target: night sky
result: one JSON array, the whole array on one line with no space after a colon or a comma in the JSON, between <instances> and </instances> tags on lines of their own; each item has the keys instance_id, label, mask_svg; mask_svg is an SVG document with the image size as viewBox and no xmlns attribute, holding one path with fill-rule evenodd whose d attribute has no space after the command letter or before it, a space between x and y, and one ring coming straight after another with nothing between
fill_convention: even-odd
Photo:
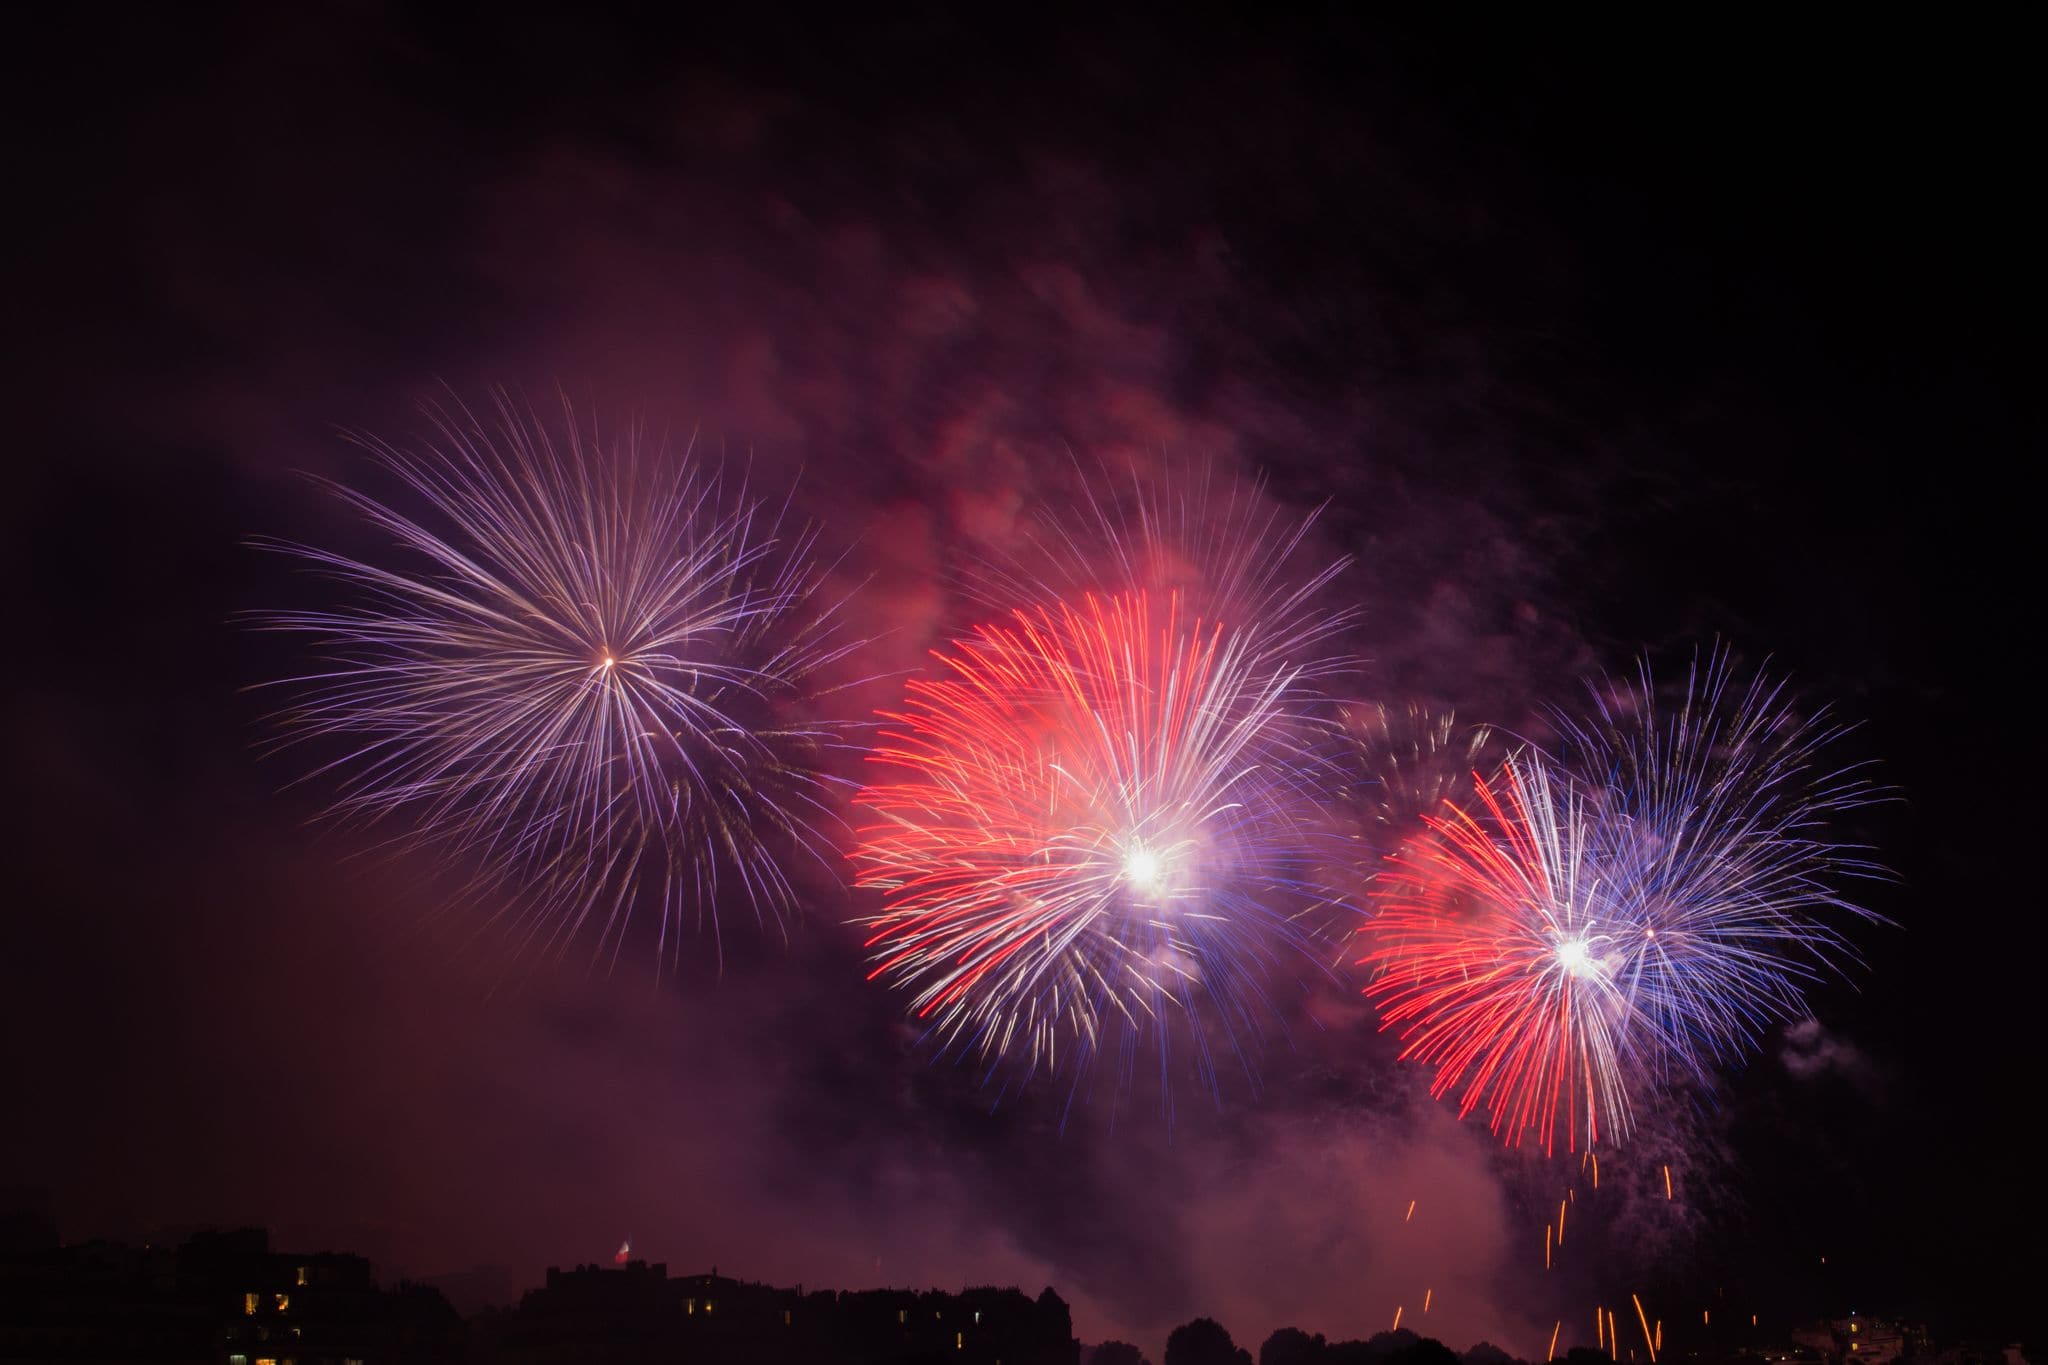
<instances>
[{"instance_id":1,"label":"night sky","mask_svg":"<svg viewBox=\"0 0 2048 1365\"><path fill-rule=\"evenodd\" d=\"M2044 1330L2039 1283L2039 796L2037 408L2022 392L2041 308L2024 44L1991 29L1746 26L1716 12L1596 27L1367 24L1340 7L1258 22L967 21L938 8L880 22L350 5L292 11L96 13L18 33L7 78L15 432L1 541L10 559L8 888L0 931L0 1188L46 1194L65 1238L141 1238L202 1224L267 1224L283 1246L362 1251L390 1276L507 1266L514 1288L612 1250L789 1285L1056 1285L1089 1342L1213 1315L1251 1346L1282 1324L1348 1337L1404 1325L1535 1357L1552 1324L1644 1289L1675 1323L1708 1303L1777 1322L1858 1308L2007 1340ZM1176 1099L1094 1090L1062 1128L1057 1088L993 1098L966 1070L931 1066L844 921L873 905L822 882L787 945L743 935L658 984L650 960L509 962L427 872L318 825L324 791L260 750L267 702L247 689L293 670L292 641L246 630L242 614L309 603L319 588L247 542L265 534L350 546L364 533L302 476L366 477L342 429L413 436L422 399L498 386L619 416L751 461L819 524L860 650L845 703L872 710L963 617L947 566L1003 552L1032 511L1071 512L1074 456L1162 472L1200 460L1264 486L1347 570L1361 698L1421 701L1517 728L1648 648L1667 664L1719 639L1858 726L1840 757L1874 761L1899 798L1847 822L1898 876L1865 896L1892 924L1855 931L1867 962L1725 1083L1716 1108L1658 1125L1688 1189L1668 1206L1624 1148L1581 1256L1545 1275L1540 1240L1556 1179L1429 1098L1350 985L1331 984L1259 1062L1264 1085Z\"/></svg>"}]
</instances>

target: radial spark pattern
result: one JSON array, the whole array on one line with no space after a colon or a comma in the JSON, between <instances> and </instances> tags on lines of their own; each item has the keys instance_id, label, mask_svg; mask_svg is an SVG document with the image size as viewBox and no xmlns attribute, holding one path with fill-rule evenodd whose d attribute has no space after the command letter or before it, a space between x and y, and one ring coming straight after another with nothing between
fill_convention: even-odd
<instances>
[{"instance_id":1,"label":"radial spark pattern","mask_svg":"<svg viewBox=\"0 0 2048 1365\"><path fill-rule=\"evenodd\" d=\"M1585 1146L1626 1136L1634 1107L1671 1082L1710 1087L1722 1067L1745 1059L1768 1026L1802 1014L1809 985L1855 960L1843 923L1870 916L1841 890L1844 879L1879 875L1860 848L1830 839L1826 824L1878 795L1856 770L1827 770L1817 760L1840 730L1797 718L1762 676L1738 689L1723 655L1694 670L1677 705L1663 710L1646 671L1635 686L1598 685L1590 719L1561 719L1563 761L1525 749L1495 777L1476 777L1474 802L1426 820L1427 832L1401 847L1376 885L1363 958L1385 1027L1399 1030L1406 1056L1435 1067L1435 1093L1456 1092L1462 1114L1481 1107L1504 1140Z\"/></svg>"},{"instance_id":2,"label":"radial spark pattern","mask_svg":"<svg viewBox=\"0 0 2048 1365\"><path fill-rule=\"evenodd\" d=\"M1305 944L1298 920L1306 843L1295 817L1306 776L1296 673L1264 665L1227 626L1188 614L1179 598L1134 591L1025 610L973 632L938 657L941 675L911 682L906 703L873 759L884 772L857 799L879 818L860 832L860 881L886 897L869 941L875 972L909 991L914 1011L947 1045L1049 1071L1148 1035L1158 1039L1163 1066L1171 1020L1186 1017L1200 1064L1213 1082L1205 1020L1237 1046L1260 1025L1267 967Z\"/></svg>"},{"instance_id":3,"label":"radial spark pattern","mask_svg":"<svg viewBox=\"0 0 2048 1365\"><path fill-rule=\"evenodd\" d=\"M1561 1134L1570 1148L1627 1133L1630 1112L1625 1070L1630 1012L1626 989L1615 973L1597 874L1588 866L1590 828L1580 801L1538 756L1526 754L1506 765L1496 779L1477 778L1474 809L1452 808L1424 819L1429 831L1402 848L1379 883L1366 933L1371 948L1359 963L1375 972L1367 991L1379 1005L1384 1027L1399 1030L1404 1057L1434 1067L1433 1095L1456 1094L1460 1117L1483 1108L1495 1133L1514 1143L1531 1133L1550 1151Z\"/></svg>"},{"instance_id":4,"label":"radial spark pattern","mask_svg":"<svg viewBox=\"0 0 2048 1365\"><path fill-rule=\"evenodd\" d=\"M415 449L363 442L399 487L389 502L339 484L328 485L386 543L361 557L295 543L267 542L342 590L340 606L262 614L257 625L309 638L319 664L284 683L294 700L278 717L283 744L332 748L319 771L338 786L329 814L343 823L392 830L395 841L429 847L465 873L526 943L562 949L587 930L615 954L635 908L656 908L664 959L680 951L676 927L689 918L716 926L721 904L777 925L794 901L784 858L819 846L820 781L812 762L830 727L790 718L788 709L835 653L806 533L785 534L777 511L691 457L643 447L633 433L605 439L568 412L553 426L501 399L490 422L458 407L434 411L435 439Z\"/></svg>"},{"instance_id":5,"label":"radial spark pattern","mask_svg":"<svg viewBox=\"0 0 2048 1365\"><path fill-rule=\"evenodd\" d=\"M1661 703L1647 664L1629 684L1598 683L1588 719L1561 717L1562 751L1589 794L1607 917L1638 937L1627 982L1653 1062L1706 1083L1719 1066L1744 1061L1770 1026L1805 1013L1808 987L1857 963L1847 926L1876 918L1847 895L1850 884L1884 876L1864 847L1842 841L1834 830L1844 815L1883 797L1861 766L1835 768L1826 757L1845 731L1822 717L1802 718L1766 674L1738 680L1728 656L1718 651L1689 670L1684 688L1670 705Z\"/></svg>"}]
</instances>

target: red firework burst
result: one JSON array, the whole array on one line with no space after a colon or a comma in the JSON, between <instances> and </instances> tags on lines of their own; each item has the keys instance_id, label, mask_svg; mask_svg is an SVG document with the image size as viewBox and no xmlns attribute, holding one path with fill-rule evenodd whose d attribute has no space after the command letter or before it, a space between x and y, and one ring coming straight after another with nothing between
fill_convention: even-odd
<instances>
[{"instance_id":1,"label":"red firework burst","mask_svg":"<svg viewBox=\"0 0 2048 1365\"><path fill-rule=\"evenodd\" d=\"M943 675L915 681L873 760L901 777L869 786L856 799L882 819L861 831L858 882L885 895L870 941L874 972L911 992L914 1013L945 1043L1047 1069L1098 1053L1112 1030L1132 1039L1206 999L1233 1042L1257 1023L1261 969L1275 949L1303 938L1287 914L1303 845L1289 814L1289 794L1304 772L1296 712L1297 672L1268 662L1237 632L1184 611L1180 597L1135 591L1018 611L936 653ZM1198 1055L1209 1072L1201 1030L1194 1030Z\"/></svg>"},{"instance_id":2,"label":"red firework burst","mask_svg":"<svg viewBox=\"0 0 2048 1365\"><path fill-rule=\"evenodd\" d=\"M1457 1091L1461 1118L1484 1105L1493 1131L1513 1145L1532 1132L1549 1153L1562 1126L1569 1149L1625 1133L1631 1120L1621 1074L1621 1031L1629 1010L1608 935L1597 919L1594 878L1585 874L1586 826L1578 799L1531 754L1509 761L1495 782L1475 774L1476 814L1455 808L1425 819L1427 830L1394 854L1374 896L1375 914L1360 931L1374 946L1358 962L1376 973L1366 992L1380 1007L1383 1028L1399 1028L1403 1057L1434 1066L1433 1096Z\"/></svg>"}]
</instances>

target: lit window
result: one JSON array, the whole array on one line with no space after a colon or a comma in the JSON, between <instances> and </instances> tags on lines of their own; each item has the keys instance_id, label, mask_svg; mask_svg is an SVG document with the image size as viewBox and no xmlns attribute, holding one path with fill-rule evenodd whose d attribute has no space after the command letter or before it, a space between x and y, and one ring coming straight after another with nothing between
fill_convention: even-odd
<instances>
[{"instance_id":1,"label":"lit window","mask_svg":"<svg viewBox=\"0 0 2048 1365\"><path fill-rule=\"evenodd\" d=\"M287 1293L278 1293L274 1295L276 1312L283 1313L288 1311L290 1299Z\"/></svg>"},{"instance_id":2,"label":"lit window","mask_svg":"<svg viewBox=\"0 0 2048 1365\"><path fill-rule=\"evenodd\" d=\"M982 1315L981 1310L975 1310L974 1315L974 1321L977 1325L980 1323Z\"/></svg>"},{"instance_id":3,"label":"lit window","mask_svg":"<svg viewBox=\"0 0 2048 1365\"><path fill-rule=\"evenodd\" d=\"M903 1324L907 1323L907 1310L903 1309L899 1309L899 1324Z\"/></svg>"},{"instance_id":4,"label":"lit window","mask_svg":"<svg viewBox=\"0 0 2048 1365\"><path fill-rule=\"evenodd\" d=\"M686 1310L687 1314L694 1315L696 1310L697 1302L694 1298L686 1299Z\"/></svg>"},{"instance_id":5,"label":"lit window","mask_svg":"<svg viewBox=\"0 0 2048 1365\"><path fill-rule=\"evenodd\" d=\"M706 1300L704 1307L704 1311L708 1314L712 1312L715 1306L714 1301Z\"/></svg>"},{"instance_id":6,"label":"lit window","mask_svg":"<svg viewBox=\"0 0 2048 1365\"><path fill-rule=\"evenodd\" d=\"M256 1365L277 1365L275 1358L264 1357L257 1360Z\"/></svg>"},{"instance_id":7,"label":"lit window","mask_svg":"<svg viewBox=\"0 0 2048 1365\"><path fill-rule=\"evenodd\" d=\"M788 1309L784 1309L782 1314L785 1326L791 1325L792 1321L792 1311Z\"/></svg>"},{"instance_id":8,"label":"lit window","mask_svg":"<svg viewBox=\"0 0 2048 1365\"><path fill-rule=\"evenodd\" d=\"M296 1268L296 1284L300 1287L305 1287L309 1285L309 1267L303 1265Z\"/></svg>"},{"instance_id":9,"label":"lit window","mask_svg":"<svg viewBox=\"0 0 2048 1365\"><path fill-rule=\"evenodd\" d=\"M245 1315L253 1316L257 1311L259 1297L257 1293L250 1292L244 1294L244 1307Z\"/></svg>"},{"instance_id":10,"label":"lit window","mask_svg":"<svg viewBox=\"0 0 2048 1365\"><path fill-rule=\"evenodd\" d=\"M964 1349L964 1332L956 1332L956 1349Z\"/></svg>"},{"instance_id":11,"label":"lit window","mask_svg":"<svg viewBox=\"0 0 2048 1365\"><path fill-rule=\"evenodd\" d=\"M248 1358L246 1354L240 1353L231 1353L228 1358L229 1365L248 1365Z\"/></svg>"}]
</instances>

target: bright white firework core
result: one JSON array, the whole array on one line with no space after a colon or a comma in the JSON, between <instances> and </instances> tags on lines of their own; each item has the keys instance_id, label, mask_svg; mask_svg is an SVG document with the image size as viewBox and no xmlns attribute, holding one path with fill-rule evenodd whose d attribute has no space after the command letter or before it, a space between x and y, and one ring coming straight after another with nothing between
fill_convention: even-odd
<instances>
[{"instance_id":1,"label":"bright white firework core","mask_svg":"<svg viewBox=\"0 0 2048 1365\"><path fill-rule=\"evenodd\" d=\"M1148 891L1157 889L1163 869L1160 856L1140 845L1134 845L1126 853L1124 864L1124 876L1126 881L1138 889Z\"/></svg>"},{"instance_id":2,"label":"bright white firework core","mask_svg":"<svg viewBox=\"0 0 2048 1365\"><path fill-rule=\"evenodd\" d=\"M1560 942L1555 953L1561 966L1572 975L1582 977L1589 975L1595 969L1587 945L1582 939L1572 938Z\"/></svg>"}]
</instances>

